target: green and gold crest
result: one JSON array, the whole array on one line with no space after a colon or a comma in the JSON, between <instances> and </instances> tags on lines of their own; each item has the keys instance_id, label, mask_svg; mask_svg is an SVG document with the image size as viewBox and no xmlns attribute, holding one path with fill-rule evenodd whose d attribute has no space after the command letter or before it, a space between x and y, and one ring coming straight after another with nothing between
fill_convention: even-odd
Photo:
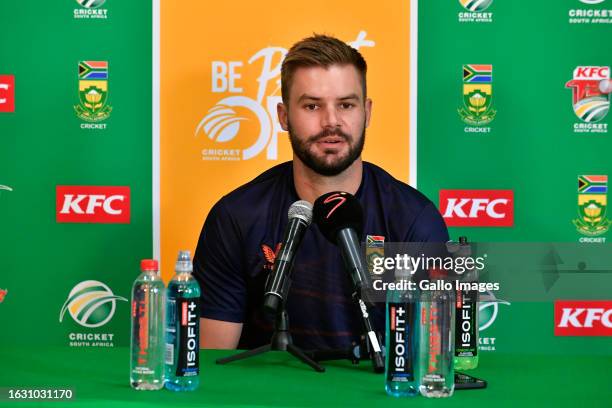
<instances>
[{"instance_id":1,"label":"green and gold crest","mask_svg":"<svg viewBox=\"0 0 612 408\"><path fill-rule=\"evenodd\" d=\"M578 177L578 208L579 218L572 220L579 233L589 236L597 236L606 233L609 229L611 221L606 218L607 198L607 176L584 175Z\"/></svg>"},{"instance_id":2,"label":"green and gold crest","mask_svg":"<svg viewBox=\"0 0 612 408\"><path fill-rule=\"evenodd\" d=\"M494 119L496 112L492 105L492 65L475 64L463 65L463 106L458 109L458 112L464 122L473 126L482 126L488 124Z\"/></svg>"},{"instance_id":3,"label":"green and gold crest","mask_svg":"<svg viewBox=\"0 0 612 408\"><path fill-rule=\"evenodd\" d=\"M79 104L74 106L77 116L83 120L90 122L97 122L108 119L113 108L108 105L108 62L104 61L81 61L79 64Z\"/></svg>"}]
</instances>

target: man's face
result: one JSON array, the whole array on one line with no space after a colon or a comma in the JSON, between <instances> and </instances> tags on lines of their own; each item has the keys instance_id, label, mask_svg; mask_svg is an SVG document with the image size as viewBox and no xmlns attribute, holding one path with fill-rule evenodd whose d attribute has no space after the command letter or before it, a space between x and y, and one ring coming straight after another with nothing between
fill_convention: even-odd
<instances>
[{"instance_id":1,"label":"man's face","mask_svg":"<svg viewBox=\"0 0 612 408\"><path fill-rule=\"evenodd\" d=\"M327 68L319 67L298 68L294 73L292 85L289 91L289 105L279 104L278 109L280 123L283 129L288 131L294 153L305 165L321 175L331 176L339 174L351 165L361 154L365 138L365 129L369 123L371 108L371 100L364 101L363 91L360 76L355 67L351 65L333 65Z\"/></svg>"}]
</instances>

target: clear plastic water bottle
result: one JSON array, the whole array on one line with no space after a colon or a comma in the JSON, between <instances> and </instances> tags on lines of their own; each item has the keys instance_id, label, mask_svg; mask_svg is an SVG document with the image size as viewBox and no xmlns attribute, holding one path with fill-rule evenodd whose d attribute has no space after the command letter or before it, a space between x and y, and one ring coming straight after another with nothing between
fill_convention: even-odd
<instances>
[{"instance_id":1,"label":"clear plastic water bottle","mask_svg":"<svg viewBox=\"0 0 612 408\"><path fill-rule=\"evenodd\" d=\"M132 387L138 390L157 390L163 388L164 378L164 303L165 289L164 284L159 275L157 260L141 260L141 273L133 284L131 296L131 349L130 382Z\"/></svg>"},{"instance_id":2,"label":"clear plastic water bottle","mask_svg":"<svg viewBox=\"0 0 612 408\"><path fill-rule=\"evenodd\" d=\"M418 293L408 288L411 277L410 271L405 269L397 269L395 275L394 289L387 290L386 309L386 352L385 375L385 389L387 394L396 397L414 396L418 394L418 331Z\"/></svg>"},{"instance_id":3,"label":"clear plastic water bottle","mask_svg":"<svg viewBox=\"0 0 612 408\"><path fill-rule=\"evenodd\" d=\"M199 306L200 288L198 283L192 275L193 269L189 251L180 251L176 265L176 274L168 284L167 293L166 354L165 358L166 370L166 388L175 391L188 391L195 390L199 384L199 329L200 311Z\"/></svg>"},{"instance_id":4,"label":"clear plastic water bottle","mask_svg":"<svg viewBox=\"0 0 612 408\"><path fill-rule=\"evenodd\" d=\"M479 294L478 290L459 289L457 292L456 307L455 338L455 346L454 365L455 369L462 370L473 369L477 367L479 358L478 351L479 322L478 309ZM459 237L459 244L456 248L456 257L472 257L471 245L467 243L467 237ZM474 268L465 270L459 284L465 283L469 284L478 282L478 271Z\"/></svg>"},{"instance_id":5,"label":"clear plastic water bottle","mask_svg":"<svg viewBox=\"0 0 612 408\"><path fill-rule=\"evenodd\" d=\"M423 396L438 398L452 396L454 389L454 369L453 365L454 349L455 299L454 283L444 279L444 275L434 271L432 275L431 284L441 289L424 290L421 299L421 324L422 328L421 343L421 371L420 391Z\"/></svg>"}]
</instances>

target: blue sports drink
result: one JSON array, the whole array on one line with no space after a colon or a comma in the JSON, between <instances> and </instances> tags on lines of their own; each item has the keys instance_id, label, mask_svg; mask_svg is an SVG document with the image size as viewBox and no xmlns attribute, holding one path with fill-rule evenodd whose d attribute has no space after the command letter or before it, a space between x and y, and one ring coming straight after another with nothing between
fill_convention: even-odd
<instances>
[{"instance_id":1,"label":"blue sports drink","mask_svg":"<svg viewBox=\"0 0 612 408\"><path fill-rule=\"evenodd\" d=\"M166 380L165 385L167 389L175 391L188 391L195 390L199 384L199 325L200 313L199 306L200 288L198 283L192 276L193 269L189 251L180 251L176 265L176 274L169 283L167 290L166 358Z\"/></svg>"},{"instance_id":2,"label":"blue sports drink","mask_svg":"<svg viewBox=\"0 0 612 408\"><path fill-rule=\"evenodd\" d=\"M410 279L409 271L397 270L394 288L387 290L386 321L386 352L385 375L385 389L388 395L397 397L414 396L418 394L418 374L417 370L418 344L418 312L418 295L406 287Z\"/></svg>"}]
</instances>

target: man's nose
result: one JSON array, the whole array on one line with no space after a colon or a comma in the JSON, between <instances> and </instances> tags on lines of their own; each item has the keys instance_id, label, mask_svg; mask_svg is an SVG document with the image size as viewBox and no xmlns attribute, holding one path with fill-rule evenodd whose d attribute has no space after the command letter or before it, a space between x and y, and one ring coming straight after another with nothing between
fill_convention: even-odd
<instances>
[{"instance_id":1,"label":"man's nose","mask_svg":"<svg viewBox=\"0 0 612 408\"><path fill-rule=\"evenodd\" d=\"M322 113L321 123L322 127L327 128L331 127L333 128L341 126L341 119L338 111L335 106L327 106Z\"/></svg>"}]
</instances>

